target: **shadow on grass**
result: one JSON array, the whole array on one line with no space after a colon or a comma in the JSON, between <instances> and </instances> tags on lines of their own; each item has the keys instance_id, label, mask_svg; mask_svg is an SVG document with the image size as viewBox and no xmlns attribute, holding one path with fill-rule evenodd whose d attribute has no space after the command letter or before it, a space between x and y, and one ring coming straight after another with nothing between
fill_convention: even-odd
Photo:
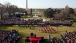
<instances>
[{"instance_id":1,"label":"shadow on grass","mask_svg":"<svg viewBox=\"0 0 76 43\"><path fill-rule=\"evenodd\" d=\"M0 25L0 30L5 29L7 29L7 26L4 26Z\"/></svg>"},{"instance_id":2,"label":"shadow on grass","mask_svg":"<svg viewBox=\"0 0 76 43\"><path fill-rule=\"evenodd\" d=\"M19 34L20 38L19 43L25 43L25 40L28 35L28 34L23 33L19 32Z\"/></svg>"},{"instance_id":3,"label":"shadow on grass","mask_svg":"<svg viewBox=\"0 0 76 43\"><path fill-rule=\"evenodd\" d=\"M8 27L13 27L13 25L0 25L0 30L4 29L8 29Z\"/></svg>"}]
</instances>

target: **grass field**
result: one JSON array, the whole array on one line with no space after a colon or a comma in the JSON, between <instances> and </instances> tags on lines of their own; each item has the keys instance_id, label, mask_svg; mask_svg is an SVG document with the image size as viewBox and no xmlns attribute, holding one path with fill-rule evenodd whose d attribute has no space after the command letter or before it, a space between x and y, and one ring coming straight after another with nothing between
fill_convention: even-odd
<instances>
[{"instance_id":1,"label":"grass field","mask_svg":"<svg viewBox=\"0 0 76 43\"><path fill-rule=\"evenodd\" d=\"M19 43L24 43L24 39L25 39L27 35L28 37L31 32L36 33L37 36L41 36L45 38L49 38L48 37L49 34L52 36L50 37L56 37L61 38L60 35L61 34L66 32L64 31L69 31L67 32L71 31L75 31L76 29L76 23L74 23L73 26L69 27L70 26L58 26L58 30L57 29L57 27L53 26L49 26L47 27L52 27L56 29L58 31L54 32L55 33L45 33L38 31L39 26L38 28L38 26L34 27L32 27L32 29L27 28L29 27L23 26L15 26L17 25L13 26L0 26L0 31L1 29L4 30L13 30L14 29L19 31L21 39L20 39Z\"/></svg>"}]
</instances>

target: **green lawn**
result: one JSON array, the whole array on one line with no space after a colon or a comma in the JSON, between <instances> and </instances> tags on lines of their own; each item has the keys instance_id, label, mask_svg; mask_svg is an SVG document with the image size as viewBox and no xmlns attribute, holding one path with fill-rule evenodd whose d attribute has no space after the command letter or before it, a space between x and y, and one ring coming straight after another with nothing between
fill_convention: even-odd
<instances>
[{"instance_id":1,"label":"green lawn","mask_svg":"<svg viewBox=\"0 0 76 43\"><path fill-rule=\"evenodd\" d=\"M26 26L0 26L0 29L5 30L10 30L15 29L19 31L20 35L21 38L19 43L24 43L24 40L27 35L28 37L31 32L36 33L37 36L42 36L46 38L48 38L48 35L50 34L52 38L53 37L57 37L60 38L60 34L65 33L65 31L69 31L67 32L71 31L75 31L76 29L76 23L74 23L73 26L70 27L66 26L58 26L58 30L57 29L57 27L53 26L49 26L47 27L52 27L56 29L58 31L54 32L55 33L45 33L38 31L39 26L38 28L38 26L34 27L31 28L33 29L26 28Z\"/></svg>"}]
</instances>

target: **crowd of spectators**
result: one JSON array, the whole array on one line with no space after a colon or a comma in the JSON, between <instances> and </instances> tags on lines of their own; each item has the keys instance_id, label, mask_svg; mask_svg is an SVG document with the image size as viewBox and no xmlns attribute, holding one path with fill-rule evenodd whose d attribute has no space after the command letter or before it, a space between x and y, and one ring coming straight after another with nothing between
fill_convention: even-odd
<instances>
[{"instance_id":1,"label":"crowd of spectators","mask_svg":"<svg viewBox=\"0 0 76 43\"><path fill-rule=\"evenodd\" d=\"M73 22L72 21L64 20L51 20L49 21L50 25L56 26L60 25L67 26L72 26Z\"/></svg>"},{"instance_id":2,"label":"crowd of spectators","mask_svg":"<svg viewBox=\"0 0 76 43\"><path fill-rule=\"evenodd\" d=\"M50 39L50 43L62 43L64 42L60 39L56 37L52 37L54 38Z\"/></svg>"},{"instance_id":3,"label":"crowd of spectators","mask_svg":"<svg viewBox=\"0 0 76 43\"><path fill-rule=\"evenodd\" d=\"M76 43L76 31L72 32L67 32L67 30L65 34L61 34L61 36L65 43Z\"/></svg>"},{"instance_id":4,"label":"crowd of spectators","mask_svg":"<svg viewBox=\"0 0 76 43\"><path fill-rule=\"evenodd\" d=\"M56 37L51 38L49 34L48 39L49 40L45 39L43 38L45 37L41 37L41 40L39 40L39 43L76 43L76 31L72 32L67 32L67 30L65 34L61 34L61 36L62 40ZM29 35L31 36L35 35L33 34ZM29 38L29 37L28 36L28 38ZM30 40L29 41L30 43Z\"/></svg>"},{"instance_id":5,"label":"crowd of spectators","mask_svg":"<svg viewBox=\"0 0 76 43\"><path fill-rule=\"evenodd\" d=\"M29 19L27 20L21 19L17 17L12 17L5 19L1 21L0 20L0 24L1 24L5 25L3 24L10 25L32 25L45 26L49 25L54 26L62 25L65 26L72 26L73 23L71 21L65 20L54 20L44 21L44 20L40 18L41 19Z\"/></svg>"},{"instance_id":6,"label":"crowd of spectators","mask_svg":"<svg viewBox=\"0 0 76 43\"><path fill-rule=\"evenodd\" d=\"M42 19L35 19L37 20L33 19L28 19L27 22L27 24L34 25L44 26L48 25L55 26L61 25L68 26L72 26L73 22L69 20L53 20L45 21Z\"/></svg>"},{"instance_id":7,"label":"crowd of spectators","mask_svg":"<svg viewBox=\"0 0 76 43\"><path fill-rule=\"evenodd\" d=\"M32 24L37 25L37 23L43 22L43 19L35 19L37 20L33 19L28 19L28 24Z\"/></svg>"},{"instance_id":8,"label":"crowd of spectators","mask_svg":"<svg viewBox=\"0 0 76 43\"><path fill-rule=\"evenodd\" d=\"M25 20L23 19L21 20L20 18L16 17L12 17L5 19L1 21L1 24L4 24L9 25L7 24L11 25L15 25L13 24L17 25L21 24L25 24Z\"/></svg>"},{"instance_id":9,"label":"crowd of spectators","mask_svg":"<svg viewBox=\"0 0 76 43\"><path fill-rule=\"evenodd\" d=\"M17 30L8 31L6 30L0 30L0 43L18 43L19 39L20 38Z\"/></svg>"},{"instance_id":10,"label":"crowd of spectators","mask_svg":"<svg viewBox=\"0 0 76 43\"><path fill-rule=\"evenodd\" d=\"M48 36L48 39L44 39L44 37L38 37L39 38L39 40L36 39L37 40L37 42L35 42L35 43L63 43L63 41L60 39L56 37L53 37L52 39L50 35ZM33 33L31 33L29 37L26 37L26 39L25 39L25 43L30 42L32 43L32 41L36 40L34 38L37 37L36 34ZM33 37L33 38L31 38L32 40L29 40L30 37ZM33 43L34 43L34 42Z\"/></svg>"}]
</instances>

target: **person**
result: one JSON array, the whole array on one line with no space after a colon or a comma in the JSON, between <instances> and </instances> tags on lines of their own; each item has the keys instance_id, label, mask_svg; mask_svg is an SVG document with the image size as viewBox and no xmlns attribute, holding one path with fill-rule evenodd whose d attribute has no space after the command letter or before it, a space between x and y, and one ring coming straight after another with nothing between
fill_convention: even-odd
<instances>
[{"instance_id":1,"label":"person","mask_svg":"<svg viewBox=\"0 0 76 43\"><path fill-rule=\"evenodd\" d=\"M52 39L51 38L49 34L48 36L48 40Z\"/></svg>"},{"instance_id":2,"label":"person","mask_svg":"<svg viewBox=\"0 0 76 43\"><path fill-rule=\"evenodd\" d=\"M40 40L38 40L38 43L40 43Z\"/></svg>"},{"instance_id":3,"label":"person","mask_svg":"<svg viewBox=\"0 0 76 43\"><path fill-rule=\"evenodd\" d=\"M30 36L33 37L34 35L34 33L30 33Z\"/></svg>"},{"instance_id":4,"label":"person","mask_svg":"<svg viewBox=\"0 0 76 43\"><path fill-rule=\"evenodd\" d=\"M32 43L32 40L30 40L30 43Z\"/></svg>"},{"instance_id":5,"label":"person","mask_svg":"<svg viewBox=\"0 0 76 43\"><path fill-rule=\"evenodd\" d=\"M36 34L35 33L33 37L36 38Z\"/></svg>"},{"instance_id":6,"label":"person","mask_svg":"<svg viewBox=\"0 0 76 43\"><path fill-rule=\"evenodd\" d=\"M29 27L30 30L32 28L30 24Z\"/></svg>"}]
</instances>

